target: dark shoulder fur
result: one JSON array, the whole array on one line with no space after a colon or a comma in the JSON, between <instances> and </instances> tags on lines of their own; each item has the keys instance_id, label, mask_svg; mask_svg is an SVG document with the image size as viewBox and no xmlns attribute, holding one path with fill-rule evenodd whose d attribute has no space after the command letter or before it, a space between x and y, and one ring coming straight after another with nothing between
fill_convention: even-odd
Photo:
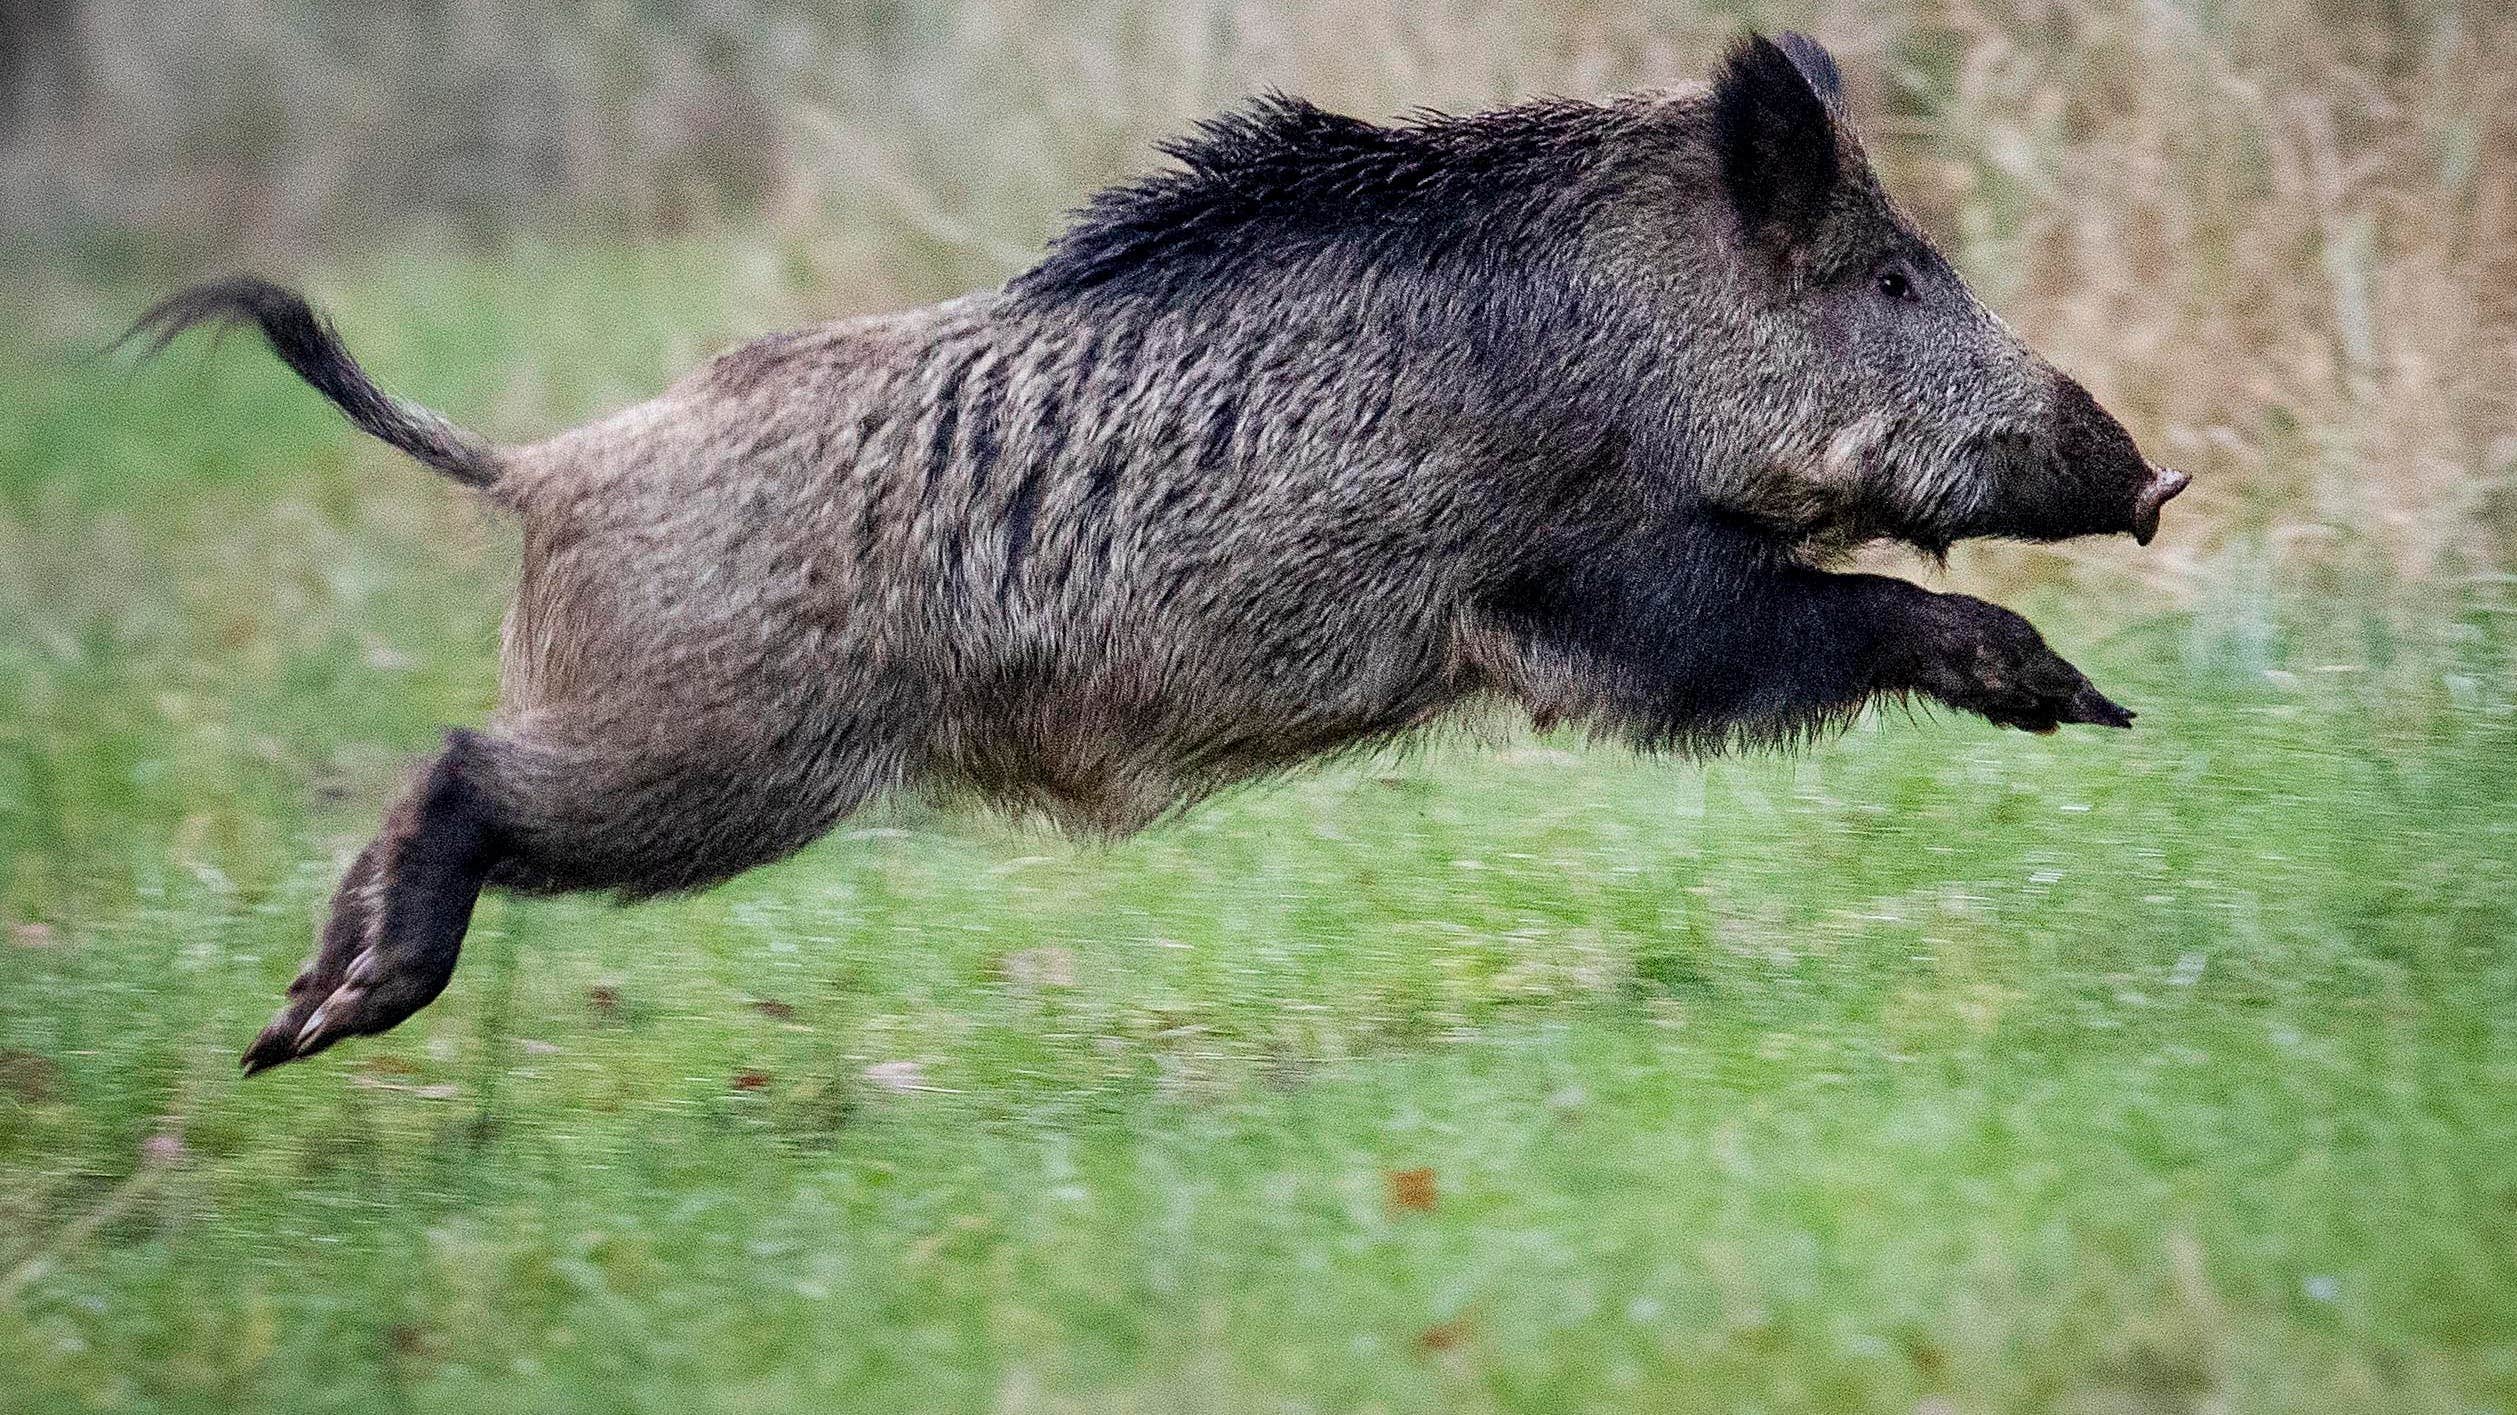
<instances>
[{"instance_id":1,"label":"dark shoulder fur","mask_svg":"<svg viewBox=\"0 0 2517 1415\"><path fill-rule=\"evenodd\" d=\"M1568 706L1592 728L1643 748L1711 757L1738 749L1791 749L1839 730L1855 719L1872 690L1864 636L1845 632L1860 618L1838 591L1853 581L1809 571L1759 530L1721 515L1681 509L1616 526L1558 527L1517 578L1499 588L1486 607L1502 625L1580 664L1596 695Z\"/></svg>"},{"instance_id":2,"label":"dark shoulder fur","mask_svg":"<svg viewBox=\"0 0 2517 1415\"><path fill-rule=\"evenodd\" d=\"M1271 93L1200 124L1193 132L1161 145L1176 166L1102 191L1090 199L1039 265L1010 282L1017 296L1047 299L1098 292L1175 295L1243 262L1297 258L1343 238L1415 245L1420 255L1498 232L1527 232L1584 195L1578 175L1591 165L1601 128L1613 121L1612 111L1576 101L1545 101L1464 117L1427 112L1390 125L1330 113L1300 98Z\"/></svg>"}]
</instances>

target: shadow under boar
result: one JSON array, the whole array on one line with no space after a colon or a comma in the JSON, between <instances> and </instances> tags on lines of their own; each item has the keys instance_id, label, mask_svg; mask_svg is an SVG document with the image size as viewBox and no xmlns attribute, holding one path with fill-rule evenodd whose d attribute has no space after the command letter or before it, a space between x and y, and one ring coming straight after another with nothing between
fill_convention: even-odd
<instances>
[{"instance_id":1,"label":"shadow under boar","mask_svg":"<svg viewBox=\"0 0 2517 1415\"><path fill-rule=\"evenodd\" d=\"M1002 287L920 310L772 336L722 354L655 400L533 446L496 447L376 387L298 295L249 279L188 290L134 327L163 341L201 321L246 320L355 423L521 517L524 567L504 635L501 706L485 731L455 730L346 872L315 954L243 1061L248 1073L397 1025L446 986L479 890L609 890L626 899L702 887L797 850L879 792L953 785L1089 832L1125 833L1237 780L1421 727L1480 697L1647 746L1697 753L1806 740L1882 696L1923 695L2027 731L2132 720L2007 609L1829 565L1863 541L1900 540L1937 554L1963 537L2149 536L2185 477L2148 464L2119 424L1987 311L1880 186L1844 112L1836 66L1814 41L1742 39L1706 88L1372 125L1276 95L1214 120L1166 148L1176 167L1096 195L1038 265Z\"/></svg>"}]
</instances>

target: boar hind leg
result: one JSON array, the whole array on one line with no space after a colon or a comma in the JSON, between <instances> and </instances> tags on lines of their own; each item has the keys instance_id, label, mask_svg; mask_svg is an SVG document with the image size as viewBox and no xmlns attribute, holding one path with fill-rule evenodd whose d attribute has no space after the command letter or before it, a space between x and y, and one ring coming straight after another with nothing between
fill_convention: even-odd
<instances>
[{"instance_id":1,"label":"boar hind leg","mask_svg":"<svg viewBox=\"0 0 2517 1415\"><path fill-rule=\"evenodd\" d=\"M386 1031L434 999L448 982L484 878L500 852L497 814L478 776L490 764L489 741L459 730L387 816L384 831L357 856L337 889L317 951L288 989L288 1001L247 1050L242 1061L246 1074L315 1054L345 1037Z\"/></svg>"},{"instance_id":2,"label":"boar hind leg","mask_svg":"<svg viewBox=\"0 0 2517 1415\"><path fill-rule=\"evenodd\" d=\"M673 742L625 744L618 725L544 719L499 742L498 770L492 784L502 848L487 872L490 887L527 894L606 890L623 902L703 889L792 853L816 839L878 789L901 782L900 756L855 735L778 730L785 720L728 724L718 731L682 731Z\"/></svg>"},{"instance_id":3,"label":"boar hind leg","mask_svg":"<svg viewBox=\"0 0 2517 1415\"><path fill-rule=\"evenodd\" d=\"M901 780L900 753L862 744L849 748L809 734L701 734L709 747L695 755L625 749L598 727L547 717L510 734L450 733L447 746L390 812L383 830L346 871L315 955L288 989L288 1001L245 1053L247 1074L313 1054L346 1037L384 1032L431 1002L449 983L476 900L484 886L526 893L608 890L627 900L705 887L799 849L877 789Z\"/></svg>"}]
</instances>

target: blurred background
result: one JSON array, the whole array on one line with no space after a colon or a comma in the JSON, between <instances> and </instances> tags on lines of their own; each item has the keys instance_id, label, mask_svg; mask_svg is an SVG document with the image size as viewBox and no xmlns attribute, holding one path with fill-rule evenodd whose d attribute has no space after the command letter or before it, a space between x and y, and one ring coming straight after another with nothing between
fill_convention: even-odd
<instances>
[{"instance_id":1,"label":"blurred background","mask_svg":"<svg viewBox=\"0 0 2517 1415\"><path fill-rule=\"evenodd\" d=\"M2517 29L2499 0L1897 0L1729 5L1538 0L400 0L0 0L0 1409L1758 1410L1925 1415L2517 1411L2517 436ZM1696 81L1748 26L1811 30L1837 53L1877 164L1990 304L2195 480L2153 546L1961 547L1947 571L1883 553L1881 569L2002 598L2143 717L2136 732L2029 738L1942 714L1885 712L1798 759L1684 764L1533 734L1331 764L1103 848L900 805L706 896L640 907L485 902L448 994L400 1030L240 1087L233 1062L292 974L343 863L438 732L488 712L515 532L341 421L250 339L192 339L142 368L98 350L184 280L249 269L307 287L380 381L497 438L533 439L650 395L711 351L774 328L947 297L1021 270L1090 189L1155 164L1157 139L1271 86L1365 117Z\"/></svg>"}]
</instances>

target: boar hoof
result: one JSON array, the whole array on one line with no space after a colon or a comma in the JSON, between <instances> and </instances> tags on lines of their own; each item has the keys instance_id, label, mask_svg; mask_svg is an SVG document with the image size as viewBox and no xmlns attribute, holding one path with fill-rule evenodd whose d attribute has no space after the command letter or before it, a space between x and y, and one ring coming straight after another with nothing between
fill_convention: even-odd
<instances>
[{"instance_id":1,"label":"boar hoof","mask_svg":"<svg viewBox=\"0 0 2517 1415\"><path fill-rule=\"evenodd\" d=\"M493 856L489 807L464 774L464 755L472 749L470 735L459 733L414 789L389 815L385 832L361 854L335 894L331 914L315 957L288 989L288 1002L247 1049L242 1062L246 1075L314 1054L347 1037L386 1031L432 1001L451 980L464 934Z\"/></svg>"},{"instance_id":2,"label":"boar hoof","mask_svg":"<svg viewBox=\"0 0 2517 1415\"><path fill-rule=\"evenodd\" d=\"M2102 693L2073 665L2056 655L2027 620L2008 610L1967 596L1946 596L1940 605L1944 615L1937 654L1920 677L1923 690L1958 708L1978 714L1993 723L2043 735L2070 723L2129 729L2136 715Z\"/></svg>"}]
</instances>

